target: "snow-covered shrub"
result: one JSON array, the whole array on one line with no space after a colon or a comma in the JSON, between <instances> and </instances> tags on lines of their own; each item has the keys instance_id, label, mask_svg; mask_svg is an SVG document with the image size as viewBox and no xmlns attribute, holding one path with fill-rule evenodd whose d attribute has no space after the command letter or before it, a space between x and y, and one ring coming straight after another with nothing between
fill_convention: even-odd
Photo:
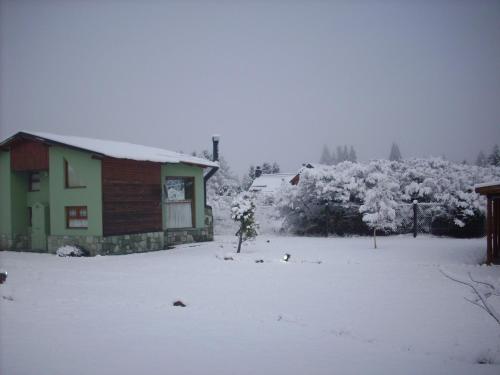
<instances>
[{"instance_id":1,"label":"snow-covered shrub","mask_svg":"<svg viewBox=\"0 0 500 375\"><path fill-rule=\"evenodd\" d=\"M242 242L253 238L257 236L257 230L258 226L255 220L255 205L253 196L248 192L242 192L233 201L231 209L231 216L234 221L238 223L239 228L236 234L239 238L237 253L240 253Z\"/></svg>"},{"instance_id":2,"label":"snow-covered shrub","mask_svg":"<svg viewBox=\"0 0 500 375\"><path fill-rule=\"evenodd\" d=\"M76 245L64 245L66 246L59 247L56 252L57 255L61 257L79 257L88 256L90 255L88 251L81 247Z\"/></svg>"},{"instance_id":3,"label":"snow-covered shrub","mask_svg":"<svg viewBox=\"0 0 500 375\"><path fill-rule=\"evenodd\" d=\"M481 167L454 163L438 158L395 161L377 160L364 163L343 162L332 166L319 165L314 168L305 168L301 173L299 183L295 186L289 186L281 192L277 200L277 206L284 217L286 229L299 233L366 233L368 228L365 224L370 222L370 216L366 216L365 222L361 221L360 207L376 199L377 186L388 181L399 186L396 190L391 188L391 208L395 209L394 204L411 203L415 200L420 203L434 203L436 207L435 218L442 228L446 228L442 234L469 236L482 229L480 222L484 219L485 205L484 199L473 191L474 184L500 179L500 168L495 166ZM396 227L402 221L396 219Z\"/></svg>"},{"instance_id":4,"label":"snow-covered shrub","mask_svg":"<svg viewBox=\"0 0 500 375\"><path fill-rule=\"evenodd\" d=\"M373 183L373 187L366 191L364 202L358 210L363 214L363 220L369 227L373 229L374 243L376 249L376 233L377 229L382 230L396 230L396 211L398 204L396 200L399 190L399 184L386 174L381 173L377 173L369 176Z\"/></svg>"}]
</instances>

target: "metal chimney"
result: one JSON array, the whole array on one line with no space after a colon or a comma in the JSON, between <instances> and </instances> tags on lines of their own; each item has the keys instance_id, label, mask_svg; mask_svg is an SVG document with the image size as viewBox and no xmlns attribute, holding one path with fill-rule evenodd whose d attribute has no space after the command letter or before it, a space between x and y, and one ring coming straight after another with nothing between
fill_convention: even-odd
<instances>
[{"instance_id":1,"label":"metal chimney","mask_svg":"<svg viewBox=\"0 0 500 375\"><path fill-rule=\"evenodd\" d=\"M220 137L219 135L214 135L212 136L213 146L213 161L219 161L219 150L218 146Z\"/></svg>"}]
</instances>

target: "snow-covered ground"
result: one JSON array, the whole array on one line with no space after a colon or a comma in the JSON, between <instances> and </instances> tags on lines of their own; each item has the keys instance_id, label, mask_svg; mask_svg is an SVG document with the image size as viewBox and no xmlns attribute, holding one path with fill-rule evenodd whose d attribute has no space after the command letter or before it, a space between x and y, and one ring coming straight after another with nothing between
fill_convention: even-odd
<instances>
[{"instance_id":1,"label":"snow-covered ground","mask_svg":"<svg viewBox=\"0 0 500 375\"><path fill-rule=\"evenodd\" d=\"M371 238L313 238L261 236L254 242L244 246L242 254L234 255L235 237L219 236L211 243L180 246L172 250L130 255L87 258L65 258L44 254L0 252L0 268L8 271L7 283L0 286L0 369L1 375L135 374L500 374L500 327L482 310L464 299L473 297L469 288L445 278L438 268L460 278L470 271L475 278L500 285L500 267L477 266L485 252L485 241L399 236L378 239L379 249L373 250ZM285 252L292 255L289 263L279 261ZM171 306L176 299L187 303L186 307ZM500 309L500 301L491 299L492 304ZM496 363L476 364L480 360Z\"/></svg>"}]
</instances>

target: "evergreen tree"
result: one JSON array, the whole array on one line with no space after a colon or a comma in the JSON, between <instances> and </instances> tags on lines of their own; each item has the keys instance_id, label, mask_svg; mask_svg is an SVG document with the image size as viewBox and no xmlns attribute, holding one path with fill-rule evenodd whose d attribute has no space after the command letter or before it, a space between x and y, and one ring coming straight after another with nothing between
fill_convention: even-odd
<instances>
[{"instance_id":1,"label":"evergreen tree","mask_svg":"<svg viewBox=\"0 0 500 375\"><path fill-rule=\"evenodd\" d=\"M255 166L251 165L247 174L243 176L242 181L241 190L243 190L245 191L249 189L253 182L255 178Z\"/></svg>"},{"instance_id":2,"label":"evergreen tree","mask_svg":"<svg viewBox=\"0 0 500 375\"><path fill-rule=\"evenodd\" d=\"M332 165L332 157L327 145L324 145L323 148L319 163L321 164L328 165Z\"/></svg>"},{"instance_id":3,"label":"evergreen tree","mask_svg":"<svg viewBox=\"0 0 500 375\"><path fill-rule=\"evenodd\" d=\"M336 154L335 163L337 164L343 161L343 151L341 146L337 146L336 149Z\"/></svg>"},{"instance_id":4,"label":"evergreen tree","mask_svg":"<svg viewBox=\"0 0 500 375\"><path fill-rule=\"evenodd\" d=\"M496 166L500 166L500 150L498 144L495 144L493 148L491 153L488 158L488 164Z\"/></svg>"},{"instance_id":5,"label":"evergreen tree","mask_svg":"<svg viewBox=\"0 0 500 375\"><path fill-rule=\"evenodd\" d=\"M357 162L357 156L353 146L351 145L349 153L349 156L348 160L352 162Z\"/></svg>"},{"instance_id":6,"label":"evergreen tree","mask_svg":"<svg viewBox=\"0 0 500 375\"><path fill-rule=\"evenodd\" d=\"M272 172L272 167L270 163L268 162L264 162L262 165L262 173L265 174L271 174Z\"/></svg>"},{"instance_id":7,"label":"evergreen tree","mask_svg":"<svg viewBox=\"0 0 500 375\"><path fill-rule=\"evenodd\" d=\"M485 167L488 163L488 161L483 151L481 150L478 155L476 161L476 165L478 166Z\"/></svg>"},{"instance_id":8,"label":"evergreen tree","mask_svg":"<svg viewBox=\"0 0 500 375\"><path fill-rule=\"evenodd\" d=\"M341 161L345 161L349 160L349 155L348 146L346 145L344 145L343 152L343 160Z\"/></svg>"},{"instance_id":9,"label":"evergreen tree","mask_svg":"<svg viewBox=\"0 0 500 375\"><path fill-rule=\"evenodd\" d=\"M394 142L393 142L390 153L389 158L390 161L401 161L402 159L402 158L398 145Z\"/></svg>"},{"instance_id":10,"label":"evergreen tree","mask_svg":"<svg viewBox=\"0 0 500 375\"><path fill-rule=\"evenodd\" d=\"M216 195L220 196L229 195L229 196L236 195L240 190L240 183L237 176L232 172L228 163L223 155L219 154L219 170L208 180L207 185L207 197L213 198ZM212 153L207 150L203 150L200 156L212 161Z\"/></svg>"}]
</instances>

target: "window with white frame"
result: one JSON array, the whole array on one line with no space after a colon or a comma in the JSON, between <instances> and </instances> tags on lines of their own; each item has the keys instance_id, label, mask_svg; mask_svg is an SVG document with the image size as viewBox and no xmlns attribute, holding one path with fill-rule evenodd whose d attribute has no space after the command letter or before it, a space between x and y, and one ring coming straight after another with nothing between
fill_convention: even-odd
<instances>
[{"instance_id":1,"label":"window with white frame","mask_svg":"<svg viewBox=\"0 0 500 375\"><path fill-rule=\"evenodd\" d=\"M88 228L88 215L87 206L67 206L66 209L66 218L67 228L84 229Z\"/></svg>"},{"instance_id":2,"label":"window with white frame","mask_svg":"<svg viewBox=\"0 0 500 375\"><path fill-rule=\"evenodd\" d=\"M29 191L31 192L40 191L40 173L38 172L30 172L29 175Z\"/></svg>"}]
</instances>

